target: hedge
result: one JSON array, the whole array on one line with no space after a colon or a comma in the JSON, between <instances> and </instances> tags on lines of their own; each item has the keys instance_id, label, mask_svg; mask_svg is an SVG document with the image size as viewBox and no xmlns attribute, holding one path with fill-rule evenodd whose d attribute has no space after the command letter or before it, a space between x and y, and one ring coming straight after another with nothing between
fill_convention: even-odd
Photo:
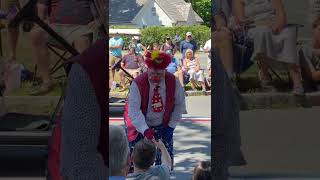
<instances>
[{"instance_id":1,"label":"hedge","mask_svg":"<svg viewBox=\"0 0 320 180\"><path fill-rule=\"evenodd\" d=\"M195 25L193 26L185 26L165 27L159 26L149 27L142 29L141 30L141 43L146 46L154 43L163 44L165 41L166 36L169 35L174 39L176 31L177 32L178 32L182 40L184 40L186 32L192 32L193 38L197 43L199 49L200 45L204 46L205 42L211 38L211 31L209 27L202 25Z\"/></svg>"}]
</instances>

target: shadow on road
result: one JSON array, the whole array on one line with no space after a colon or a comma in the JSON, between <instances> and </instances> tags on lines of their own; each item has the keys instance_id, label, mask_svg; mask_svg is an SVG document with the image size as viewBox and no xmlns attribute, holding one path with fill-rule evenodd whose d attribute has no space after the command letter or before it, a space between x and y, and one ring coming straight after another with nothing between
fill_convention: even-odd
<instances>
[{"instance_id":1,"label":"shadow on road","mask_svg":"<svg viewBox=\"0 0 320 180\"><path fill-rule=\"evenodd\" d=\"M179 124L176 129L174 133L174 143L175 165L172 179L190 179L192 175L193 169L198 162L204 160L211 160L211 126L210 122L202 123L195 123L188 121L184 121Z\"/></svg>"}]
</instances>

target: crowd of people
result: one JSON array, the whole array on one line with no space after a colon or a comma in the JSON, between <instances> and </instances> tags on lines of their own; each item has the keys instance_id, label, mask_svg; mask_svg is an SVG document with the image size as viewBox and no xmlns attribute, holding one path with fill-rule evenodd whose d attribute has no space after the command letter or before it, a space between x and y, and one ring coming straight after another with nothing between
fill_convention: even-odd
<instances>
[{"instance_id":1,"label":"crowd of people","mask_svg":"<svg viewBox=\"0 0 320 180\"><path fill-rule=\"evenodd\" d=\"M256 62L258 67L258 76L262 89L268 91L275 91L270 70L288 70L293 86L291 92L295 95L303 95L309 88L305 86L304 82L308 79L313 84L319 82L318 73L319 67L317 67L318 62L317 45L319 33L317 27L319 23L319 17L312 20L313 22L312 26L313 34L311 43L302 45L303 49L298 46L297 39L296 26L288 24L287 14L282 0L233 0L219 1L213 1L213 17L214 27L213 36L214 52L219 54L223 63L225 70L232 82L234 82L236 74L243 73L236 71L237 65L242 64L246 64L246 61ZM242 54L236 54L237 43L243 45L250 49L249 44L253 44L253 51L247 57ZM308 65L303 65L300 59L305 59ZM298 57L296 52L301 52Z\"/></svg>"},{"instance_id":2,"label":"crowd of people","mask_svg":"<svg viewBox=\"0 0 320 180\"><path fill-rule=\"evenodd\" d=\"M138 75L146 71L145 60L144 56L150 51L155 51L164 52L171 56L171 61L166 70L177 77L183 87L190 82L192 90L197 90L198 85L204 91L209 90L211 85L210 81L211 75L210 66L211 54L211 40L209 40L204 47L205 52L208 53L208 58L207 75L205 78L203 69L201 68L200 61L196 54L198 47L197 42L193 39L192 32L187 32L184 40L182 42L178 32L173 39L170 35L167 35L163 43L163 44L154 43L146 46L142 45L139 36L133 36L128 46L128 54L124 55L122 53L125 43L122 37L117 33L109 40L110 56L110 63L111 67L112 76L110 85L113 85L113 88L117 87L118 82L116 82L115 77L116 72L119 72L120 80L119 86L121 91L128 89L128 84L126 80L129 74L124 73L122 69L126 71L134 78ZM175 57L177 51L181 53L181 58ZM116 62L121 62L116 66L115 67Z\"/></svg>"},{"instance_id":3,"label":"crowd of people","mask_svg":"<svg viewBox=\"0 0 320 180\"><path fill-rule=\"evenodd\" d=\"M138 180L157 179L166 180L170 179L171 170L172 162L169 153L166 148L162 140L152 140L152 142L146 139L142 139L136 143L131 154L130 152L129 145L124 129L120 126L111 125L109 128L109 141L110 173L109 180L122 180L120 179ZM208 161L200 161L194 168L192 175L192 180L207 180L211 179L211 163ZM154 165L156 157L157 150L161 152L161 164ZM130 166L133 162L133 169L134 170L130 171Z\"/></svg>"}]
</instances>

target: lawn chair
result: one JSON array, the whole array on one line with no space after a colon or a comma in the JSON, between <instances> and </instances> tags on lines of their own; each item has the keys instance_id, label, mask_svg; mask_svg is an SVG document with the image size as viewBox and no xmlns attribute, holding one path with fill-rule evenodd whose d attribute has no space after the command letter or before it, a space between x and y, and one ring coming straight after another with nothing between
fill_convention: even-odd
<instances>
[{"instance_id":1,"label":"lawn chair","mask_svg":"<svg viewBox=\"0 0 320 180\"><path fill-rule=\"evenodd\" d=\"M234 71L236 74L236 81L239 82L241 73L243 73L250 68L253 64L252 60L251 62L251 57L253 53L254 49L253 41L248 37L247 33L250 28L254 28L254 26L250 25L243 25L241 29L241 33L240 31L241 36L236 36L235 43L233 44L234 56L235 60L234 61ZM276 72L274 68L267 64L267 65L271 75L272 74L281 82L285 82L281 77L278 72ZM303 25L295 24L288 24L288 27L292 27L292 26L296 28L296 35L297 37L298 33L299 28L303 27ZM287 75L290 82L290 77L289 73ZM234 34L238 34L235 31Z\"/></svg>"}]
</instances>

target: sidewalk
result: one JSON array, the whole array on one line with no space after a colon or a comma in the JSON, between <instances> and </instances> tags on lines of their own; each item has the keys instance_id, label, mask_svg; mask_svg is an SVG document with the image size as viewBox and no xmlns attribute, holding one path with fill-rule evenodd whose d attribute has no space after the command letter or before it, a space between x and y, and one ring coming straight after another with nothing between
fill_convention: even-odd
<instances>
[{"instance_id":1,"label":"sidewalk","mask_svg":"<svg viewBox=\"0 0 320 180\"><path fill-rule=\"evenodd\" d=\"M305 107L320 106L320 92L307 93L306 92L305 97L301 97L293 96L295 95L288 93L284 93L277 92L273 93L245 93L241 94L243 98L247 104L250 110L251 109L267 109L282 108L286 108Z\"/></svg>"}]
</instances>

